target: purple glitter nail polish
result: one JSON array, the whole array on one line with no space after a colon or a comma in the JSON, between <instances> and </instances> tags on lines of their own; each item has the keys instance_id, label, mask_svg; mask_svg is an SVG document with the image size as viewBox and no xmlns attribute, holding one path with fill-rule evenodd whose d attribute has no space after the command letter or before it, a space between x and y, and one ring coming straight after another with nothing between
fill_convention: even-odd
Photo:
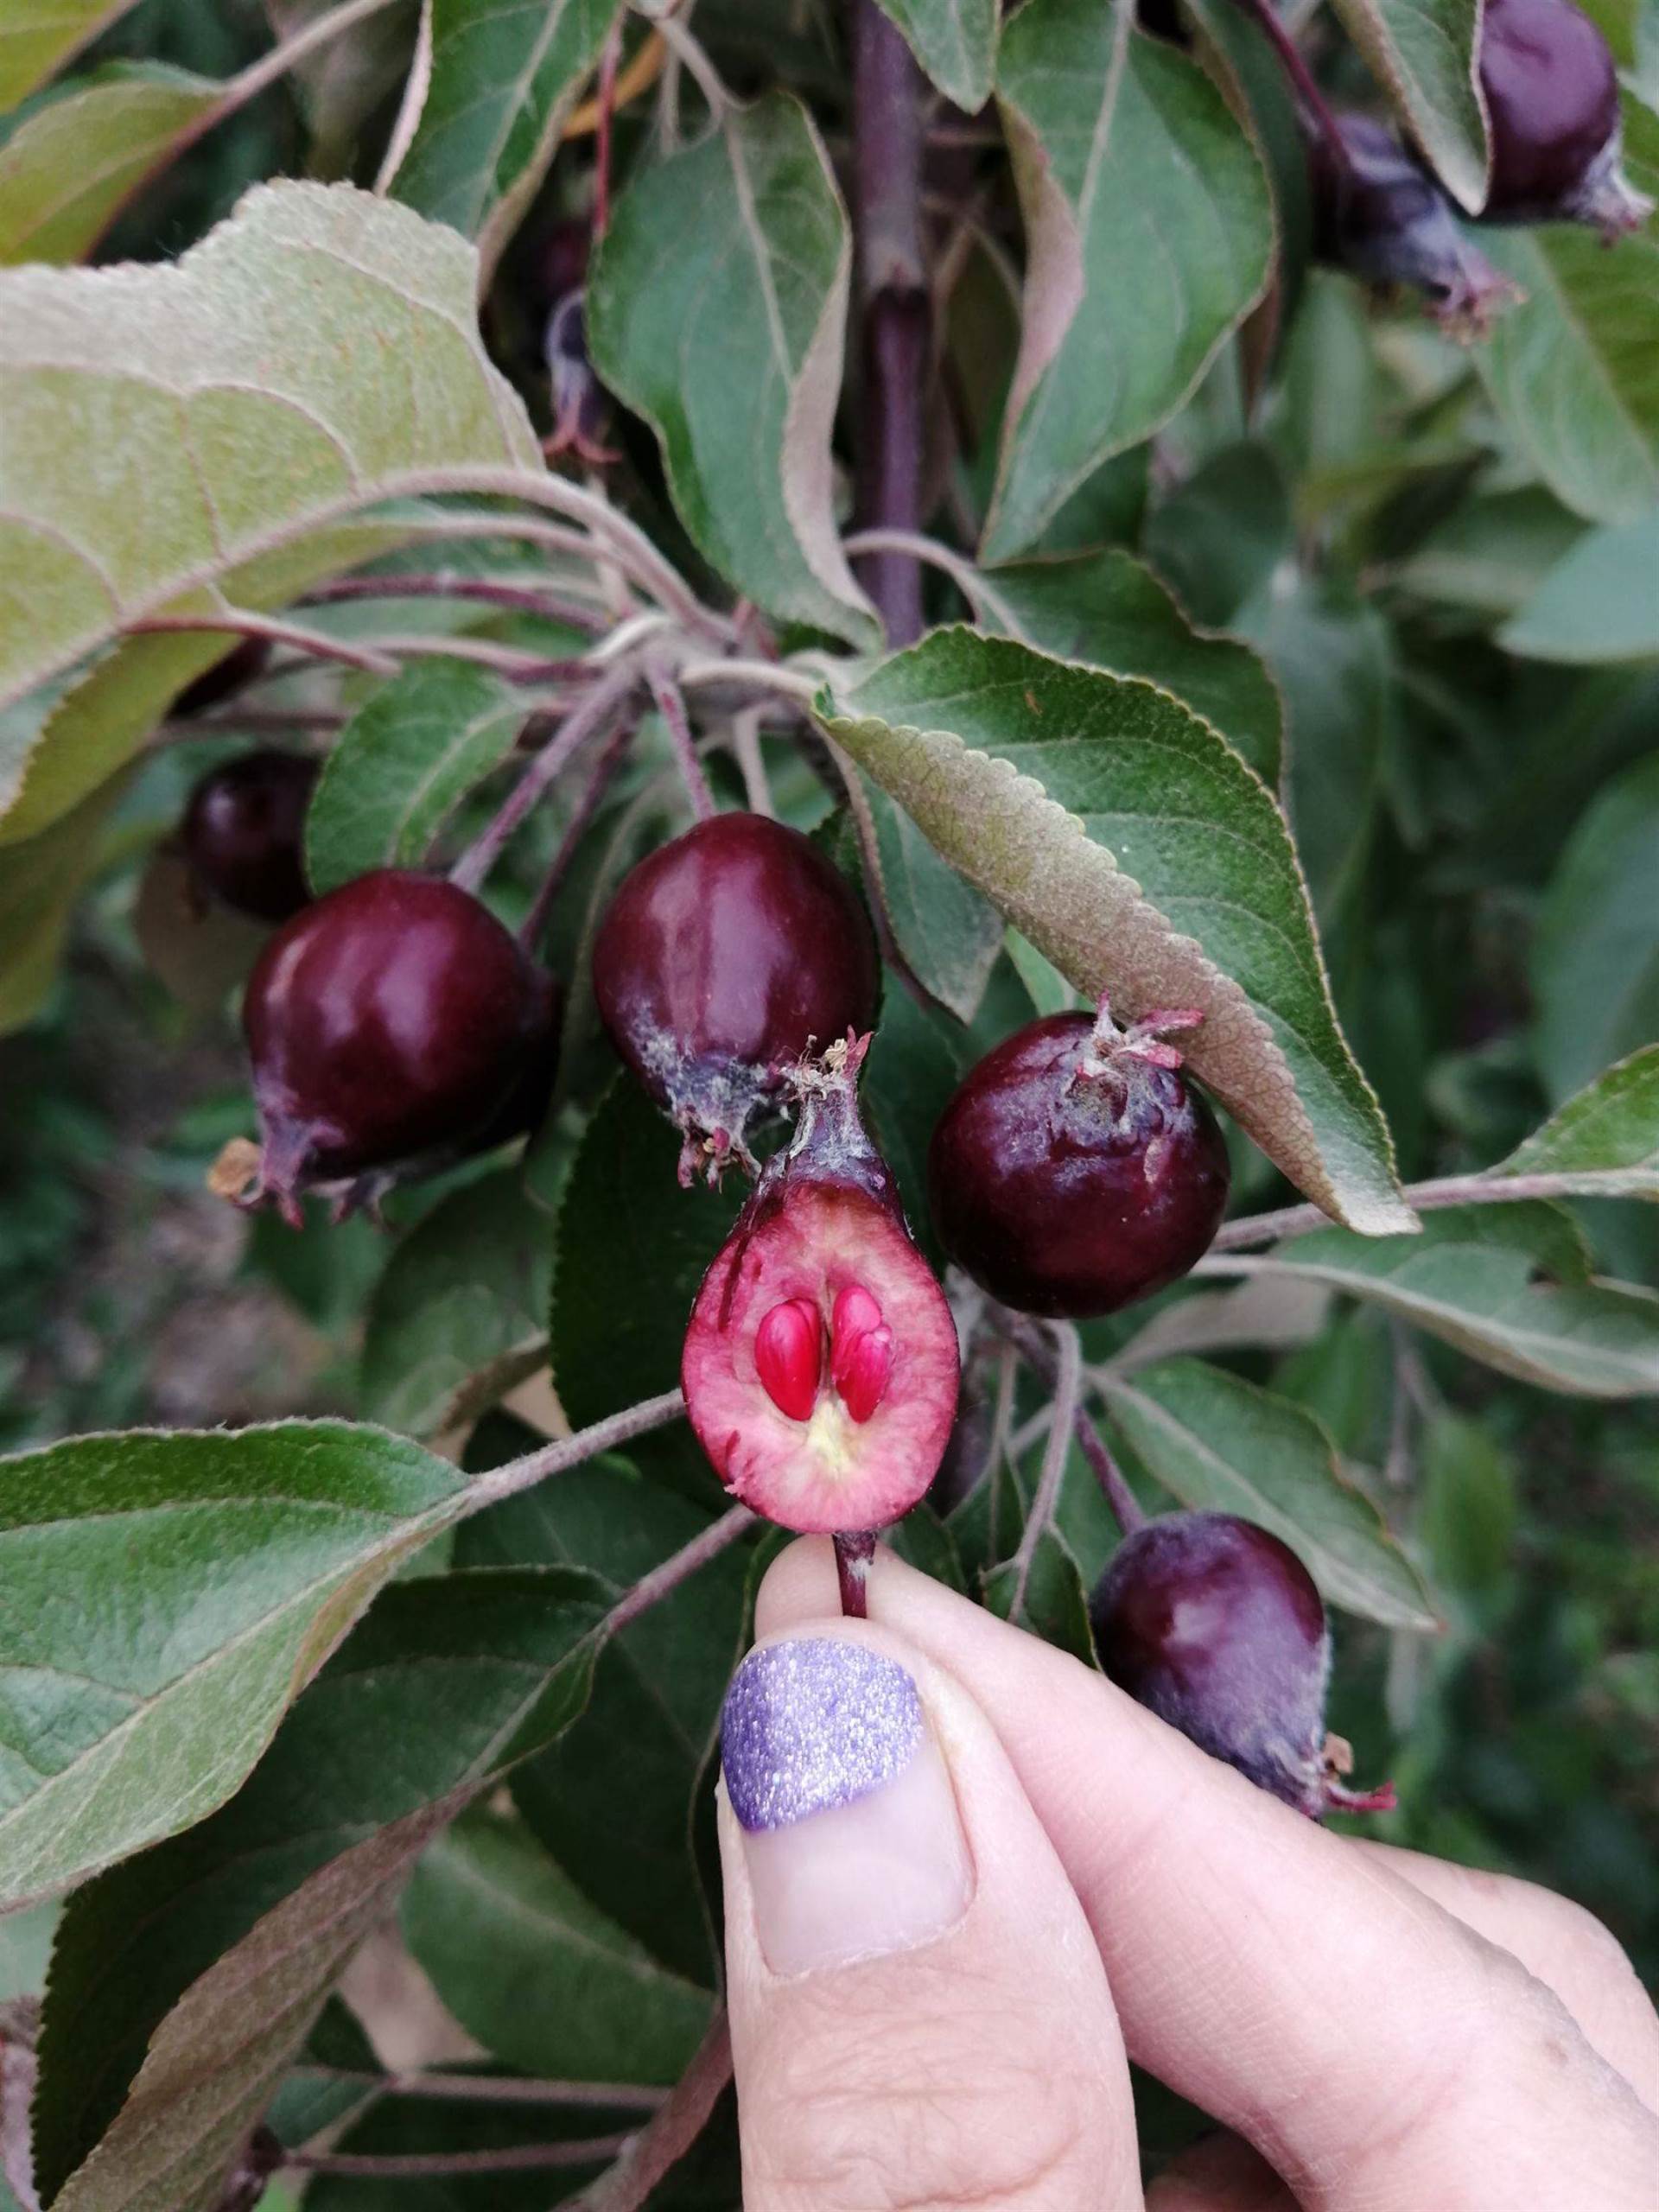
<instances>
[{"instance_id":1,"label":"purple glitter nail polish","mask_svg":"<svg viewBox=\"0 0 1659 2212\"><path fill-rule=\"evenodd\" d=\"M909 1764L923 1736L923 1711L915 1684L907 1672L891 1659L850 1641L827 1637L776 1643L749 1655L729 1687L722 1713L722 1763L728 1795L740 1822L748 1831L775 1829L869 1795L895 1780Z\"/></svg>"}]
</instances>

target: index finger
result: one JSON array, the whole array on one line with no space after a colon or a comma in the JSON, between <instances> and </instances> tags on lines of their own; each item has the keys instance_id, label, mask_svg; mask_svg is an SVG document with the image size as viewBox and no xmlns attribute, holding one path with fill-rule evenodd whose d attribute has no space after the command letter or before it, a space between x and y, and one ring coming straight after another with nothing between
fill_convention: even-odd
<instances>
[{"instance_id":1,"label":"index finger","mask_svg":"<svg viewBox=\"0 0 1659 2212\"><path fill-rule=\"evenodd\" d=\"M1133 2057L1254 2143L1308 2206L1548 2205L1652 2209L1659 2127L1623 2078L1593 2054L1559 2001L1513 1961L1394 1872L1269 1798L1077 1662L881 1554L870 1580L869 1615L906 1637L963 1682L993 1723L1090 1920ZM835 1611L835 1573L827 1543L799 1542L774 1567L761 1593L757 1626L763 1636Z\"/></svg>"}]
</instances>

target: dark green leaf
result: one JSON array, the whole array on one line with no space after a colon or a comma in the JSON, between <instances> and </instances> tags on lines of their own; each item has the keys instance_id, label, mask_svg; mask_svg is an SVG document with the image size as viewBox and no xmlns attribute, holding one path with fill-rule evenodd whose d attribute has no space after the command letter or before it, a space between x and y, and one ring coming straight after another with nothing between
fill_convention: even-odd
<instances>
[{"instance_id":1,"label":"dark green leaf","mask_svg":"<svg viewBox=\"0 0 1659 2212\"><path fill-rule=\"evenodd\" d=\"M1478 0L1335 0L1338 13L1380 81L1400 105L1409 129L1455 199L1470 212L1479 210L1486 197L1488 165L1485 123L1476 81L1479 10Z\"/></svg>"},{"instance_id":2,"label":"dark green leaf","mask_svg":"<svg viewBox=\"0 0 1659 2212\"><path fill-rule=\"evenodd\" d=\"M1659 658L1659 511L1628 524L1605 526L1583 535L1546 575L1501 634L1501 642L1513 652L1535 658L1584 664Z\"/></svg>"},{"instance_id":3,"label":"dark green leaf","mask_svg":"<svg viewBox=\"0 0 1659 2212\"><path fill-rule=\"evenodd\" d=\"M999 0L880 0L884 10L899 28L932 82L957 105L972 113L990 98L1000 17Z\"/></svg>"},{"instance_id":4,"label":"dark green leaf","mask_svg":"<svg viewBox=\"0 0 1659 2212\"><path fill-rule=\"evenodd\" d=\"M1659 757L1651 756L1600 789L1578 823L1556 868L1541 906L1532 949L1535 1050L1551 1097L1562 1101L1611 1063L1659 1037Z\"/></svg>"}]
</instances>

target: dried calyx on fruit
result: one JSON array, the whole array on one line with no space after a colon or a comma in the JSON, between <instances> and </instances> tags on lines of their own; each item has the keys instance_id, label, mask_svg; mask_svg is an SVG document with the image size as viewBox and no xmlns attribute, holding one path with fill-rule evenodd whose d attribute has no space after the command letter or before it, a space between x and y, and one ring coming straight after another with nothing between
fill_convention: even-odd
<instances>
[{"instance_id":1,"label":"dried calyx on fruit","mask_svg":"<svg viewBox=\"0 0 1659 2212\"><path fill-rule=\"evenodd\" d=\"M548 317L543 346L550 379L553 429L543 447L550 457L569 451L594 466L607 466L620 457L604 442L609 418L609 400L591 364L586 340L585 294L577 289L556 302Z\"/></svg>"},{"instance_id":2,"label":"dried calyx on fruit","mask_svg":"<svg viewBox=\"0 0 1659 2212\"><path fill-rule=\"evenodd\" d=\"M969 1072L940 1116L929 1148L929 1185L934 1223L947 1249L974 1281L1003 1303L1024 1313L1076 1319L1110 1313L1177 1280L1204 1254L1220 1223L1230 1184L1225 1141L1209 1103L1181 1071L1181 1055L1161 1034L1197 1026L1196 1012L1156 1012L1121 1030L1103 996L1096 1015L1063 1014L1032 1022L996 1047Z\"/></svg>"},{"instance_id":3,"label":"dried calyx on fruit","mask_svg":"<svg viewBox=\"0 0 1659 2212\"><path fill-rule=\"evenodd\" d=\"M1331 1664L1331 1640L1323 1602L1303 1563L1281 1540L1249 1521L1223 1513L1194 1512L1158 1517L1128 1535L1109 1561L1090 1599L1090 1618L1102 1665L1110 1680L1206 1751L1232 1765L1255 1784L1316 1820L1330 1810L1392 1810L1395 1801L1391 1784L1362 1794L1344 1785L1353 1759L1345 1741L1325 1733L1325 1709Z\"/></svg>"},{"instance_id":4,"label":"dried calyx on fruit","mask_svg":"<svg viewBox=\"0 0 1659 2212\"><path fill-rule=\"evenodd\" d=\"M181 837L193 885L201 899L211 898L259 920L285 921L309 900L302 862L304 821L321 765L315 759L269 748L256 751L209 770L194 785L186 807Z\"/></svg>"},{"instance_id":5,"label":"dried calyx on fruit","mask_svg":"<svg viewBox=\"0 0 1659 2212\"><path fill-rule=\"evenodd\" d=\"M1491 174L1483 219L1510 222L1576 221L1599 229L1609 242L1642 226L1654 203L1634 190L1623 173L1619 98L1614 60L1599 25L1569 0L1487 0L1480 22L1479 76L1490 123Z\"/></svg>"},{"instance_id":6,"label":"dried calyx on fruit","mask_svg":"<svg viewBox=\"0 0 1659 2212\"><path fill-rule=\"evenodd\" d=\"M593 978L600 1016L620 1056L683 1135L679 1180L689 1186L702 1172L715 1182L733 1160L758 1173L747 1138L753 1122L783 1102L792 1069L814 1046L868 1027L874 1014L878 967L871 928L856 895L828 859L801 833L760 815L731 811L704 821L637 864L620 886L601 925L593 957Z\"/></svg>"},{"instance_id":7,"label":"dried calyx on fruit","mask_svg":"<svg viewBox=\"0 0 1659 2212\"><path fill-rule=\"evenodd\" d=\"M910 1510L927 1490L949 1441L958 1393L959 1352L954 1320L941 1287L908 1233L891 1174L864 1130L856 1101L856 1077L869 1039L849 1039L792 1071L800 1116L790 1144L772 1158L701 1286L685 1338L682 1374L690 1419L714 1466L734 1495L774 1522L802 1532L869 1531L885 1527Z\"/></svg>"},{"instance_id":8,"label":"dried calyx on fruit","mask_svg":"<svg viewBox=\"0 0 1659 2212\"><path fill-rule=\"evenodd\" d=\"M1477 334L1487 328L1494 312L1520 298L1519 289L1463 235L1447 195L1386 125L1365 115L1344 112L1333 119L1341 141L1340 152L1318 135L1308 144L1316 257L1376 284L1403 284L1422 292L1442 326L1456 334Z\"/></svg>"},{"instance_id":9,"label":"dried calyx on fruit","mask_svg":"<svg viewBox=\"0 0 1659 2212\"><path fill-rule=\"evenodd\" d=\"M505 1141L531 1126L550 1092L556 1050L556 994L550 978L528 959L505 928L471 894L442 878L386 868L353 880L305 908L268 942L249 982L242 1014L262 1137L255 1173L235 1194L246 1205L270 1198L297 1226L301 1193L321 1188L334 1198L337 1216L377 1201L387 1188ZM216 1186L229 1191L233 1170L229 1166Z\"/></svg>"}]
</instances>

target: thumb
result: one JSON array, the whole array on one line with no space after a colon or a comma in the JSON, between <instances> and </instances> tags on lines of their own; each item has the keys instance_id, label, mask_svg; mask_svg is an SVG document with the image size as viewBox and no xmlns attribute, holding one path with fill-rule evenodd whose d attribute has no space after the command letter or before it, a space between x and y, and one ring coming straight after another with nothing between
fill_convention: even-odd
<instances>
[{"instance_id":1,"label":"thumb","mask_svg":"<svg viewBox=\"0 0 1659 2212\"><path fill-rule=\"evenodd\" d=\"M1127 2060L1104 1974L1084 1913L991 1728L960 1685L910 1647L869 1624L834 1621L758 1648L737 1671L723 1713L721 1840L726 1887L728 1993L742 2143L745 2212L868 2212L971 2204L1061 2212L1131 2212L1141 2203Z\"/></svg>"}]
</instances>

